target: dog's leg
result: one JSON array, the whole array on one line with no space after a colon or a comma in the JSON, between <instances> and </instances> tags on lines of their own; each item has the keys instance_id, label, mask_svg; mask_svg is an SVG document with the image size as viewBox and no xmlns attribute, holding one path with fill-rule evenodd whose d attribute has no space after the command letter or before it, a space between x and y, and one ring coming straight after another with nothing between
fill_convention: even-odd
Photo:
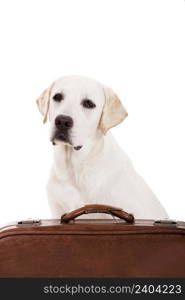
<instances>
[{"instance_id":1,"label":"dog's leg","mask_svg":"<svg viewBox=\"0 0 185 300\"><path fill-rule=\"evenodd\" d=\"M63 214L64 214L64 210L57 202L53 201L49 201L49 204L51 212L52 217L55 218L60 219Z\"/></svg>"},{"instance_id":2,"label":"dog's leg","mask_svg":"<svg viewBox=\"0 0 185 300\"><path fill-rule=\"evenodd\" d=\"M66 182L67 181L57 183L50 180L47 186L47 192L49 203L53 219L54 218L59 218L65 213L67 213L78 208L82 206L84 206L85 203L82 196L76 187Z\"/></svg>"}]
</instances>

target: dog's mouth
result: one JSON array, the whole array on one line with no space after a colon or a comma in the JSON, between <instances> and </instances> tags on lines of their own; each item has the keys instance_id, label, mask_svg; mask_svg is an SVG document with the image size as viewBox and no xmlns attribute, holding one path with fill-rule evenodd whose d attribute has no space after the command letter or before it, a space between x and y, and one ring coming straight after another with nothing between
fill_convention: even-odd
<instances>
[{"instance_id":1,"label":"dog's mouth","mask_svg":"<svg viewBox=\"0 0 185 300\"><path fill-rule=\"evenodd\" d=\"M59 141L64 142L66 144L72 145L71 140L70 142L69 136L67 132L66 133L62 132L56 131L53 136L52 135L51 141L53 145L56 145L56 142Z\"/></svg>"},{"instance_id":2,"label":"dog's mouth","mask_svg":"<svg viewBox=\"0 0 185 300\"><path fill-rule=\"evenodd\" d=\"M54 146L57 144L57 141L63 142L65 144L69 146L73 147L74 150L79 151L82 147L82 145L80 145L74 146L71 141L68 134L63 132L56 131L53 136L52 135L51 141Z\"/></svg>"}]
</instances>

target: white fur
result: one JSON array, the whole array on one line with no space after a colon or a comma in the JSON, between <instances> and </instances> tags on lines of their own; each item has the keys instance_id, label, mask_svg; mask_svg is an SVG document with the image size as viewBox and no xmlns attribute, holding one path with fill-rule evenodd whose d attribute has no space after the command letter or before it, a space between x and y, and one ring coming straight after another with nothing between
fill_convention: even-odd
<instances>
[{"instance_id":1,"label":"white fur","mask_svg":"<svg viewBox=\"0 0 185 300\"><path fill-rule=\"evenodd\" d=\"M152 219L163 219L168 217L165 211L153 193L141 177L137 173L134 169L129 159L119 146L109 131L106 134L102 132L100 124L102 115L106 104L106 93L107 89L99 83L93 80L81 77L73 76L69 76L56 81L52 86L50 93L49 98L41 101L48 101L49 116L51 124L51 137L55 128L54 121L57 115L62 114L67 115L73 118L74 124L71 133L72 144L70 145L57 141L54 147L54 163L51 172L47 188L49 202L53 217L58 218L65 213L85 205L86 204L105 204L123 208L127 212L134 214L135 218ZM88 98L94 101L96 108L90 110L82 108L81 101L84 98ZM66 98L60 103L55 103L52 99L53 95L62 91ZM80 145L84 146L79 151L75 151L74 147ZM111 127L122 121L121 120L116 123L108 127ZM123 114L126 112L122 105ZM108 217L104 215L100 217Z\"/></svg>"}]
</instances>

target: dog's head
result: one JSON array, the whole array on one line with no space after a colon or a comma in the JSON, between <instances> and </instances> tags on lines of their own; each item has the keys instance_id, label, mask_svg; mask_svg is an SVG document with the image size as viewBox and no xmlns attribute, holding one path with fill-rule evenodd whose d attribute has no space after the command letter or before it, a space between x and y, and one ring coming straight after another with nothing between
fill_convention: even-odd
<instances>
[{"instance_id":1,"label":"dog's head","mask_svg":"<svg viewBox=\"0 0 185 300\"><path fill-rule=\"evenodd\" d=\"M73 147L73 148L77 150L81 149L86 142L87 139L91 139L96 134L97 130L103 134L106 134L109 129L117 125L125 119L127 115L127 113L121 102L117 96L111 89L104 86L94 80L75 76L69 76L58 80L52 84L49 88L45 90L37 100L38 107L44 118L44 123L46 122L48 117L51 123L51 135L50 137L53 144L57 144L61 142Z\"/></svg>"}]
</instances>

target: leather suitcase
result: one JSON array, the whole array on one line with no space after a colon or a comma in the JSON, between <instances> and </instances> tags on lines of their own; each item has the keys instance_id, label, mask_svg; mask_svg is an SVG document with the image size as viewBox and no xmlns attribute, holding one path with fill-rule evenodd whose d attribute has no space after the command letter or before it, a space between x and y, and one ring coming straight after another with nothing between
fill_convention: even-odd
<instances>
[{"instance_id":1,"label":"leather suitcase","mask_svg":"<svg viewBox=\"0 0 185 300\"><path fill-rule=\"evenodd\" d=\"M0 277L21 277L28 278L32 277L71 278L86 278L101 277L124 278L128 277L132 278L137 277L185 277L185 222L176 222L168 220L159 221L145 220L134 220L134 217L120 209L103 205L88 205L63 216L60 220L31 220L23 221L3 227L0 232ZM99 212L113 215L113 219L76 219L78 216L89 213L97 213Z\"/></svg>"}]
</instances>

